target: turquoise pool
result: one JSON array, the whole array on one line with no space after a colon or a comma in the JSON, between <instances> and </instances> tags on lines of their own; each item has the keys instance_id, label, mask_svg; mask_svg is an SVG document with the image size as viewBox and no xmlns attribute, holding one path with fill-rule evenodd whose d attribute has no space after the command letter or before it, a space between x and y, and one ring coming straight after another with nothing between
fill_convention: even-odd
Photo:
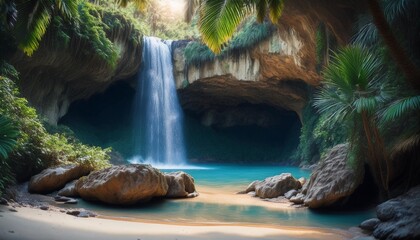
<instances>
[{"instance_id":1,"label":"turquoise pool","mask_svg":"<svg viewBox=\"0 0 420 240\"><path fill-rule=\"evenodd\" d=\"M346 229L353 226L357 226L361 221L374 216L374 212L372 209L359 211L337 212L319 212L306 209L286 209L268 208L259 206L237 205L232 204L200 202L198 198L197 201L180 200L159 200L149 204L122 208L88 202L80 200L77 207L89 209L108 216L175 222L230 223L263 224L277 225L337 228ZM310 176L310 172L294 167L270 166L248 166L226 165L206 165L201 169L184 169L182 170L194 176L198 190L202 187L219 188L230 193L234 193L244 189L250 182L285 172L289 172L297 178ZM176 171L176 169L169 170L161 170L165 172Z\"/></svg>"}]
</instances>

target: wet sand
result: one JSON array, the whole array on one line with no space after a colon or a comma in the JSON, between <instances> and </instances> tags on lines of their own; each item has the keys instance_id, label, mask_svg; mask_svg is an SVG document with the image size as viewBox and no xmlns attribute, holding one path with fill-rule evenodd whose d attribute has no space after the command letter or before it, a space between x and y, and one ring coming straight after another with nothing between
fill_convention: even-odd
<instances>
[{"instance_id":1,"label":"wet sand","mask_svg":"<svg viewBox=\"0 0 420 240\"><path fill-rule=\"evenodd\" d=\"M199 224L181 224L151 223L135 221L126 221L104 218L80 218L54 211L46 211L38 209L26 207L20 207L16 208L17 212L11 212L8 206L0 206L0 239L4 240L13 239L19 240L32 239L91 239L112 240L116 239L145 240L167 240L219 239L223 240L250 239L326 239L346 239L352 237L349 233L341 230L303 227L280 227L261 225Z\"/></svg>"}]
</instances>

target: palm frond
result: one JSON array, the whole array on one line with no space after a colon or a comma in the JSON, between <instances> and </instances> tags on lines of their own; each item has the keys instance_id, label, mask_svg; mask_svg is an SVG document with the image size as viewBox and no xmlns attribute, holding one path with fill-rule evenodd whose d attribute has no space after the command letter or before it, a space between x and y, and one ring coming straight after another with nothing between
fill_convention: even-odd
<instances>
[{"instance_id":1,"label":"palm frond","mask_svg":"<svg viewBox=\"0 0 420 240\"><path fill-rule=\"evenodd\" d=\"M418 96L412 96L399 99L393 102L386 108L382 114L382 121L385 122L389 122L397 119L401 117L409 112L414 111L420 112L420 95L416 95Z\"/></svg>"},{"instance_id":2,"label":"palm frond","mask_svg":"<svg viewBox=\"0 0 420 240\"><path fill-rule=\"evenodd\" d=\"M0 116L0 158L6 159L7 158L9 153L13 150L16 144L16 140L19 134L19 132L13 125L11 121L7 118L1 115Z\"/></svg>"},{"instance_id":3,"label":"palm frond","mask_svg":"<svg viewBox=\"0 0 420 240\"><path fill-rule=\"evenodd\" d=\"M200 7L199 31L201 32L203 42L215 53L220 53L222 49L222 46L230 40L241 21L252 11L251 5L247 4L242 1L230 0L207 0L202 3Z\"/></svg>"},{"instance_id":4,"label":"palm frond","mask_svg":"<svg viewBox=\"0 0 420 240\"><path fill-rule=\"evenodd\" d=\"M19 43L19 48L29 56L31 56L38 47L40 42L46 31L50 23L51 18L51 14L50 9L42 7L36 7L29 20L27 25L26 33Z\"/></svg>"},{"instance_id":5,"label":"palm frond","mask_svg":"<svg viewBox=\"0 0 420 240\"><path fill-rule=\"evenodd\" d=\"M410 5L417 0L385 0L384 2L383 0L384 6L384 15L389 19L386 19L390 22L392 22L396 16L404 15L408 10L409 12Z\"/></svg>"},{"instance_id":6,"label":"palm frond","mask_svg":"<svg viewBox=\"0 0 420 240\"><path fill-rule=\"evenodd\" d=\"M353 102L353 105L357 112L360 113L363 111L365 111L369 113L373 113L378 105L378 102L375 96L371 96L373 97L361 97L357 99Z\"/></svg>"},{"instance_id":7,"label":"palm frond","mask_svg":"<svg viewBox=\"0 0 420 240\"><path fill-rule=\"evenodd\" d=\"M313 105L318 109L318 112L325 115L328 121L332 121L333 123L342 121L354 111L352 106L344 95L339 93L336 88L328 86L329 85L324 85L318 92L315 96Z\"/></svg>"},{"instance_id":8,"label":"palm frond","mask_svg":"<svg viewBox=\"0 0 420 240\"><path fill-rule=\"evenodd\" d=\"M399 154L412 150L416 150L420 144L420 133L415 133L417 134L410 134L406 136L401 137L398 141L398 142L395 143L390 152L391 156L391 158L393 158L398 154Z\"/></svg>"},{"instance_id":9,"label":"palm frond","mask_svg":"<svg viewBox=\"0 0 420 240\"><path fill-rule=\"evenodd\" d=\"M284 0L268 0L269 17L271 22L276 24L281 16L284 8Z\"/></svg>"},{"instance_id":10,"label":"palm frond","mask_svg":"<svg viewBox=\"0 0 420 240\"><path fill-rule=\"evenodd\" d=\"M69 19L76 18L77 18L78 14L78 7L79 1L77 0L56 0L56 3L55 3L58 8L58 9L63 15Z\"/></svg>"}]
</instances>

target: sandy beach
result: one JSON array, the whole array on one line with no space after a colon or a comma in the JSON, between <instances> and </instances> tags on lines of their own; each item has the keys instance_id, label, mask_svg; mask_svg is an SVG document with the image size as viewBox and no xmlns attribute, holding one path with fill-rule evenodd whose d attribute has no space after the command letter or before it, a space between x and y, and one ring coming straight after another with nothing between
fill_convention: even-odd
<instances>
[{"instance_id":1,"label":"sandy beach","mask_svg":"<svg viewBox=\"0 0 420 240\"><path fill-rule=\"evenodd\" d=\"M248 206L258 206L267 208L288 210L288 209L293 211L297 208L293 206L291 202L284 198L280 198L275 202L265 201L260 198L251 196L247 194L236 194L235 190L227 188L220 188L198 186L199 197L187 199L176 199L176 201L183 201L198 202L213 203L233 205Z\"/></svg>"},{"instance_id":2,"label":"sandy beach","mask_svg":"<svg viewBox=\"0 0 420 240\"><path fill-rule=\"evenodd\" d=\"M112 240L116 239L145 240L162 240L217 239L227 239L231 240L240 239L328 239L346 239L352 237L345 231L315 228L295 227L248 226L226 225L182 225L158 223L151 223L117 220L101 218L79 218L59 212L49 211L26 207L20 207L16 208L17 212L11 212L9 206L0 206L0 239L5 240L14 239L18 240L33 239L91 239Z\"/></svg>"}]
</instances>

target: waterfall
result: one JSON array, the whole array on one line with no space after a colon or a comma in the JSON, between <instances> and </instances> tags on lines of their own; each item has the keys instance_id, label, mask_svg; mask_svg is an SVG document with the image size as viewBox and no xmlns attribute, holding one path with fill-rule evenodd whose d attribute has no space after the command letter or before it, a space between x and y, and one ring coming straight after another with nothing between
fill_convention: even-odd
<instances>
[{"instance_id":1,"label":"waterfall","mask_svg":"<svg viewBox=\"0 0 420 240\"><path fill-rule=\"evenodd\" d=\"M142 67L138 76L138 82L134 106L134 139L137 157L129 162L144 162L149 163L155 166L173 166L173 167L185 165L186 161L182 125L183 119L183 115L177 95L173 72L171 46L171 42L168 41L164 42L160 39L155 37L144 37L143 56Z\"/></svg>"}]
</instances>

